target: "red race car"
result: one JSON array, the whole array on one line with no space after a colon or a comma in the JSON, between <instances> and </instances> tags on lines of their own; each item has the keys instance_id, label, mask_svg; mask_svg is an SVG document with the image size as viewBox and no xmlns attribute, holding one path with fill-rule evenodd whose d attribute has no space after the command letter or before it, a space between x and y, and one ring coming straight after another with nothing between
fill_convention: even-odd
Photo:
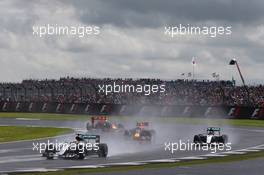
<instances>
[{"instance_id":1,"label":"red race car","mask_svg":"<svg viewBox=\"0 0 264 175\"><path fill-rule=\"evenodd\" d=\"M94 116L92 117L91 118L91 122L87 122L86 127L88 131L93 130L99 130L105 132L119 132L124 130L124 126L122 124L118 123L119 124L112 122L108 121L108 118L105 116Z\"/></svg>"}]
</instances>

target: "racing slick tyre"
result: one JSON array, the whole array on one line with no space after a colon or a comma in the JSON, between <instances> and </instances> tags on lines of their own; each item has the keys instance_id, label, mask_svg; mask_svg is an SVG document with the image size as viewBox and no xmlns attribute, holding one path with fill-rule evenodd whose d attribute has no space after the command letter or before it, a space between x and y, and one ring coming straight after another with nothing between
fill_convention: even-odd
<instances>
[{"instance_id":1,"label":"racing slick tyre","mask_svg":"<svg viewBox=\"0 0 264 175\"><path fill-rule=\"evenodd\" d=\"M87 121L86 128L87 130L91 130L92 129L92 125L88 122Z\"/></svg>"},{"instance_id":2,"label":"racing slick tyre","mask_svg":"<svg viewBox=\"0 0 264 175\"><path fill-rule=\"evenodd\" d=\"M55 152L56 154L56 149L52 146L54 145L48 145L48 146L45 150L42 155L42 157L46 157L48 159L53 159L54 157Z\"/></svg>"},{"instance_id":3,"label":"racing slick tyre","mask_svg":"<svg viewBox=\"0 0 264 175\"><path fill-rule=\"evenodd\" d=\"M125 130L123 136L125 140L130 140L132 138L131 133L129 130Z\"/></svg>"},{"instance_id":4,"label":"racing slick tyre","mask_svg":"<svg viewBox=\"0 0 264 175\"><path fill-rule=\"evenodd\" d=\"M152 135L151 131L143 131L145 130L141 131L141 139L145 141L151 142L152 140Z\"/></svg>"},{"instance_id":5,"label":"racing slick tyre","mask_svg":"<svg viewBox=\"0 0 264 175\"><path fill-rule=\"evenodd\" d=\"M228 136L226 135L221 135L223 136L219 137L219 143L223 143L224 144L228 142Z\"/></svg>"},{"instance_id":6,"label":"racing slick tyre","mask_svg":"<svg viewBox=\"0 0 264 175\"><path fill-rule=\"evenodd\" d=\"M83 160L85 157L84 153L79 153L78 155L78 159L81 160Z\"/></svg>"},{"instance_id":7,"label":"racing slick tyre","mask_svg":"<svg viewBox=\"0 0 264 175\"><path fill-rule=\"evenodd\" d=\"M131 135L129 131L127 130L124 131L124 136L128 137L129 136Z\"/></svg>"},{"instance_id":8,"label":"racing slick tyre","mask_svg":"<svg viewBox=\"0 0 264 175\"><path fill-rule=\"evenodd\" d=\"M199 137L201 136L195 135L194 138L193 142L196 144L201 144L202 142L201 138Z\"/></svg>"},{"instance_id":9,"label":"racing slick tyre","mask_svg":"<svg viewBox=\"0 0 264 175\"><path fill-rule=\"evenodd\" d=\"M85 146L81 145L82 146L81 148L79 143L77 146L77 149L74 151L75 157L76 158L80 160L83 160L85 158L85 154L84 150Z\"/></svg>"},{"instance_id":10,"label":"racing slick tyre","mask_svg":"<svg viewBox=\"0 0 264 175\"><path fill-rule=\"evenodd\" d=\"M52 152L47 152L45 157L49 160L54 159L54 153Z\"/></svg>"},{"instance_id":11,"label":"racing slick tyre","mask_svg":"<svg viewBox=\"0 0 264 175\"><path fill-rule=\"evenodd\" d=\"M213 136L211 140L211 143L218 143L219 141L218 137Z\"/></svg>"},{"instance_id":12,"label":"racing slick tyre","mask_svg":"<svg viewBox=\"0 0 264 175\"><path fill-rule=\"evenodd\" d=\"M101 157L107 157L108 152L108 148L107 144L101 143L103 144L99 144L99 149L98 156Z\"/></svg>"},{"instance_id":13,"label":"racing slick tyre","mask_svg":"<svg viewBox=\"0 0 264 175\"><path fill-rule=\"evenodd\" d=\"M119 123L117 127L119 128L117 129L124 129L124 126L123 125Z\"/></svg>"}]
</instances>

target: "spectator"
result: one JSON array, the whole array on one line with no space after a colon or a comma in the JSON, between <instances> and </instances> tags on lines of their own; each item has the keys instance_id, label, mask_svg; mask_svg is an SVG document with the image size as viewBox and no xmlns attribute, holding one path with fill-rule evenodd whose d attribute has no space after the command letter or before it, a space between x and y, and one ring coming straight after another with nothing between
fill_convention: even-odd
<instances>
[{"instance_id":1,"label":"spectator","mask_svg":"<svg viewBox=\"0 0 264 175\"><path fill-rule=\"evenodd\" d=\"M47 80L49 79L41 80L24 80L20 83L4 83L0 84L0 97L1 101L32 101L70 103L102 103L125 104L148 104L171 105L258 105L260 106L264 104L264 88L262 85L258 86L252 86L248 87L250 101L249 102L247 92L244 87L235 87L231 81L216 81L174 80L168 81L157 79L114 79L106 78L102 79L84 78L72 78L68 77L66 78L61 78L58 80ZM160 85L164 84L166 91L162 92L152 93L147 96L142 93L133 93L129 92L117 93L110 93L107 95L99 92L98 85L107 84L113 84L114 82L117 84L142 85L148 84L151 85Z\"/></svg>"}]
</instances>

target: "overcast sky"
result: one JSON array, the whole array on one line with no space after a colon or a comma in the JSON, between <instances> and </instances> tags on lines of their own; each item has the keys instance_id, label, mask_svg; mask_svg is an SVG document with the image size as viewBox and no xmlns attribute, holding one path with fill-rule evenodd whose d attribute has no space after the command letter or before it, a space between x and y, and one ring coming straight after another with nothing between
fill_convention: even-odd
<instances>
[{"instance_id":1,"label":"overcast sky","mask_svg":"<svg viewBox=\"0 0 264 175\"><path fill-rule=\"evenodd\" d=\"M231 79L233 75L239 82L239 77L236 68L228 65L230 58L236 58L239 62L247 83L264 83L264 0L258 0L198 0L106 0L53 0L48 1L20 0L1 0L0 5L0 82L15 82L30 78L38 79L49 78L57 78L66 76L83 77L118 77L175 79L182 78L181 73L192 72L191 60L193 56L196 57L195 77L199 79L212 79L211 75L214 71L219 74L221 79ZM100 35L82 38L65 36L50 36L40 38L32 35L32 26L48 24L69 25L77 26L82 25L96 25L100 27ZM164 34L164 27L170 25L176 26L180 24L189 24L195 26L232 26L232 34L227 36L220 36L213 38L206 36L183 36L171 38Z\"/></svg>"}]
</instances>

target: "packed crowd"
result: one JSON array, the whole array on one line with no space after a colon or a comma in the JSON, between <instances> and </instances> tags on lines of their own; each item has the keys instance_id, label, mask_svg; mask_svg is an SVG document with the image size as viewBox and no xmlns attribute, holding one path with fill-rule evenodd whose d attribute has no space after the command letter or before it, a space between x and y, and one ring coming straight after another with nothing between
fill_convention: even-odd
<instances>
[{"instance_id":1,"label":"packed crowd","mask_svg":"<svg viewBox=\"0 0 264 175\"><path fill-rule=\"evenodd\" d=\"M32 101L69 103L102 103L125 104L151 104L174 105L255 105L264 105L264 86L251 86L247 87L235 86L233 82L229 81L207 81L185 80L177 80L169 81L157 79L113 79L107 78L103 79L83 78L72 78L69 77L65 78L61 78L58 80L25 80L20 83L4 83L0 84L0 97L1 101ZM154 92L148 95L143 93L127 92L117 93L113 92L106 95L106 94L99 91L99 85L110 84L114 83L118 84L139 85L164 85L166 91L162 92Z\"/></svg>"}]
</instances>

